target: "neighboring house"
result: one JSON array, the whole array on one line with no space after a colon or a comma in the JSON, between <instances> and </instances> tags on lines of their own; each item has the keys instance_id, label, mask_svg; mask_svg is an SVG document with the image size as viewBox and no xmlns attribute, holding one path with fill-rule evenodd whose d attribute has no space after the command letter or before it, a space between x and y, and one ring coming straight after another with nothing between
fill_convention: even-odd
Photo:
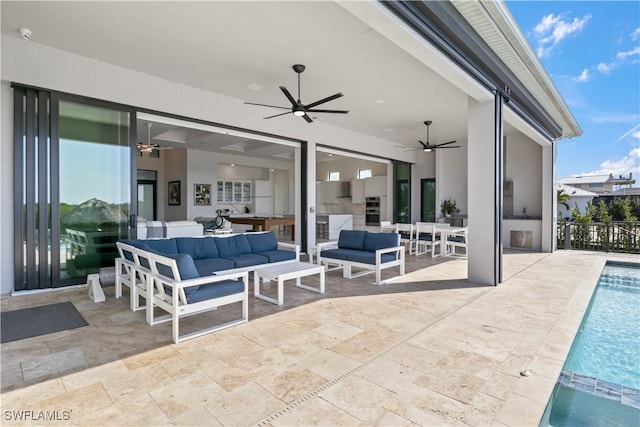
<instances>
[{"instance_id":1,"label":"neighboring house","mask_svg":"<svg viewBox=\"0 0 640 427\"><path fill-rule=\"evenodd\" d=\"M216 204L196 198L198 189L215 189L223 168L237 165L265 168L265 175L249 179L271 181L282 171L296 223L296 240L306 253L315 245L316 213L316 172L320 155L327 152L370 158L385 164L386 184L374 188L391 221L407 211L410 222L422 221L422 209L452 197L469 221L468 280L474 283L496 285L502 281L502 244L511 231L533 232L533 249L548 252L555 250L555 168L557 141L583 132L503 1L381 2L374 1L258 2L46 2L1 1L2 26L0 193L0 293L83 284L87 277L70 274L65 264L60 208L96 198L127 213L134 234L140 190L136 184L144 174L157 186L159 219L189 219L213 214ZM432 121L430 142L457 141L458 149L408 151L399 146L419 148L418 140L426 141L424 121ZM320 103L319 109L349 110L349 114L302 113L289 101L312 104L340 91L345 96ZM526 211L527 220L502 220L503 181L513 182L509 196L514 212ZM167 141L173 145L159 156L140 156L135 142L143 147ZM292 65L305 64L308 70L296 77ZM167 199L169 182L182 194ZM156 139L156 129L164 130L164 140ZM287 87L291 93L287 98L279 86Z\"/></svg>"},{"instance_id":2,"label":"neighboring house","mask_svg":"<svg viewBox=\"0 0 640 427\"><path fill-rule=\"evenodd\" d=\"M568 210L565 206L558 204L558 219L566 219L571 218L572 214L571 213L572 209L578 208L581 214L585 214L586 206L599 194L589 191L563 184L558 184L557 189L565 192L569 197L567 204L569 206Z\"/></svg>"},{"instance_id":3,"label":"neighboring house","mask_svg":"<svg viewBox=\"0 0 640 427\"><path fill-rule=\"evenodd\" d=\"M559 180L559 183L596 193L599 195L608 194L614 191L628 187L632 187L636 182L632 177L632 173L629 173L628 177L620 175L615 178L613 174L605 175L590 175L566 177Z\"/></svg>"}]
</instances>

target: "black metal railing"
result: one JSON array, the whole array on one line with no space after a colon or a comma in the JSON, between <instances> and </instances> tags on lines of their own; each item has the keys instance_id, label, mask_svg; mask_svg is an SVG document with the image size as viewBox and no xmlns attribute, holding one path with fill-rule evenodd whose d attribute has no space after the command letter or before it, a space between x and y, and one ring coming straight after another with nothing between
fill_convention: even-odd
<instances>
[{"instance_id":1,"label":"black metal railing","mask_svg":"<svg viewBox=\"0 0 640 427\"><path fill-rule=\"evenodd\" d=\"M627 253L640 253L640 222L619 221L611 222L583 223L563 221L559 221L557 229L557 245L558 249L571 249Z\"/></svg>"}]
</instances>

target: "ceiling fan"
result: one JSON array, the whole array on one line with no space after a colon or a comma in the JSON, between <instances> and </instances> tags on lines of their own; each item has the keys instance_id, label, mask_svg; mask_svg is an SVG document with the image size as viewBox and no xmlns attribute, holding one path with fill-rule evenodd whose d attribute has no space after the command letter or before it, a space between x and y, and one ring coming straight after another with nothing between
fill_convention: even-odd
<instances>
[{"instance_id":1,"label":"ceiling fan","mask_svg":"<svg viewBox=\"0 0 640 427\"><path fill-rule=\"evenodd\" d=\"M147 123L148 133L147 138L147 142L137 142L137 148L140 152L145 153L150 153L156 150L166 150L174 148L172 147L162 147L158 145L160 144L151 143L151 139L150 132L152 125L151 121Z\"/></svg>"},{"instance_id":2,"label":"ceiling fan","mask_svg":"<svg viewBox=\"0 0 640 427\"><path fill-rule=\"evenodd\" d=\"M281 109L289 111L265 117L263 119L268 119L292 113L295 116L304 118L308 123L312 123L314 121L309 117L308 113L329 113L346 114L350 111L344 110L338 110L316 109L315 107L343 96L341 92L335 94L317 101L305 105L302 103L300 95L300 74L304 71L306 67L300 64L296 64L292 66L298 77L298 98L296 101L284 85L279 87L291 104L291 107L286 107L257 103L245 102L245 104L263 106Z\"/></svg>"},{"instance_id":3,"label":"ceiling fan","mask_svg":"<svg viewBox=\"0 0 640 427\"><path fill-rule=\"evenodd\" d=\"M425 121L424 123L427 128L427 142L418 141L423 147L406 148L406 147L402 149L403 153L405 151L421 150L424 152L429 152L433 151L437 149L446 148L460 148L460 146L453 146L449 145L457 142L454 140L438 144L431 144L429 140L429 127L432 123L432 121Z\"/></svg>"}]
</instances>

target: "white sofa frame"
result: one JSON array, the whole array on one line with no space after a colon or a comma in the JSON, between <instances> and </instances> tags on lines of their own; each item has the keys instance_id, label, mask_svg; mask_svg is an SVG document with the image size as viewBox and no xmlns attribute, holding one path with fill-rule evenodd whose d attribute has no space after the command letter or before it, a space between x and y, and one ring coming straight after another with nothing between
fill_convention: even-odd
<instances>
[{"instance_id":1,"label":"white sofa frame","mask_svg":"<svg viewBox=\"0 0 640 427\"><path fill-rule=\"evenodd\" d=\"M193 338L244 323L248 321L248 271L212 275L188 280L181 280L176 260L155 253L145 252L152 270L148 276L148 288L151 292L151 298L146 298L155 306L169 313L165 316L155 317L154 310L147 306L147 318L150 325L154 325L168 321L172 321L172 336L174 343L178 343ZM240 318L182 335L180 335L179 319L185 317L215 310L220 306L231 304L238 302L242 302L242 314ZM191 286L200 285L229 280L242 280L244 291L237 293L194 303L188 303L185 293L185 289ZM170 268L174 278L170 278L159 273L157 265L161 264ZM165 286L169 287L172 291L170 296L165 290Z\"/></svg>"},{"instance_id":2,"label":"white sofa frame","mask_svg":"<svg viewBox=\"0 0 640 427\"><path fill-rule=\"evenodd\" d=\"M338 242L336 241L317 243L317 264L321 265L325 265L326 271L330 271L342 269L343 273L343 278L349 279L358 277L375 272L375 285L379 286L383 284L381 280L381 271L384 269L399 266L399 275L386 280L385 283L405 275L405 246L399 246L375 250L375 264L371 264L340 259L324 257L321 254L323 250L334 249L338 249ZM397 253L396 259L382 264L381 256L386 253ZM364 270L354 274L352 270L352 266ZM334 265L334 267L329 266Z\"/></svg>"}]
</instances>

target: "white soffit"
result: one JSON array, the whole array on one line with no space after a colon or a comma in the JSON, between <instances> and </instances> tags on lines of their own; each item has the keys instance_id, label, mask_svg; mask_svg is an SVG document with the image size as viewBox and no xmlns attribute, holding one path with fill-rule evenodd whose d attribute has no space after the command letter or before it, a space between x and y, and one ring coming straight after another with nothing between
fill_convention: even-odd
<instances>
[{"instance_id":1,"label":"white soffit","mask_svg":"<svg viewBox=\"0 0 640 427\"><path fill-rule=\"evenodd\" d=\"M562 137L572 137L581 135L582 131L548 74L526 40L520 29L502 0L488 1L484 2L476 0L452 0L451 2L487 44L514 74L547 112L562 128Z\"/></svg>"},{"instance_id":2,"label":"white soffit","mask_svg":"<svg viewBox=\"0 0 640 427\"><path fill-rule=\"evenodd\" d=\"M493 94L432 45L383 6L371 1L340 1L336 3L368 25L384 37L425 65L456 87L478 102L486 102L493 99Z\"/></svg>"}]
</instances>

